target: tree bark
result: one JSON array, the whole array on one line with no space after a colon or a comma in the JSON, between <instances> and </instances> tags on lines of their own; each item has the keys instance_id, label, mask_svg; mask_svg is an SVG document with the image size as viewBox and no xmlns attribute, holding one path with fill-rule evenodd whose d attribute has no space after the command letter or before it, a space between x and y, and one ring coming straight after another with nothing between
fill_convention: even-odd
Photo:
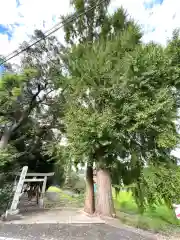
<instances>
[{"instance_id":1,"label":"tree bark","mask_svg":"<svg viewBox=\"0 0 180 240\"><path fill-rule=\"evenodd\" d=\"M38 89L37 93L34 94L31 100L27 109L22 113L19 111L17 111L17 117L16 121L10 129L6 128L1 138L0 143L0 149L2 149L6 148L10 139L12 133L18 130L22 125L28 118L33 109L35 108L37 104L36 99L37 97L40 93L42 89L41 90L39 83L38 85ZM48 95L51 91L47 93ZM39 101L42 102L43 100Z\"/></svg>"},{"instance_id":2,"label":"tree bark","mask_svg":"<svg viewBox=\"0 0 180 240\"><path fill-rule=\"evenodd\" d=\"M93 214L95 211L95 206L94 191L93 174L93 167L91 166L87 166L86 175L86 195L84 207L84 211L89 214Z\"/></svg>"},{"instance_id":3,"label":"tree bark","mask_svg":"<svg viewBox=\"0 0 180 240\"><path fill-rule=\"evenodd\" d=\"M0 149L3 149L7 147L10 137L10 135L11 135L9 130L7 129L6 128L1 138L0 143Z\"/></svg>"},{"instance_id":4,"label":"tree bark","mask_svg":"<svg viewBox=\"0 0 180 240\"><path fill-rule=\"evenodd\" d=\"M113 200L112 195L111 178L108 170L106 169L99 169L97 172L97 194L96 209L96 213L99 215L107 216L111 217L115 217L115 212Z\"/></svg>"}]
</instances>

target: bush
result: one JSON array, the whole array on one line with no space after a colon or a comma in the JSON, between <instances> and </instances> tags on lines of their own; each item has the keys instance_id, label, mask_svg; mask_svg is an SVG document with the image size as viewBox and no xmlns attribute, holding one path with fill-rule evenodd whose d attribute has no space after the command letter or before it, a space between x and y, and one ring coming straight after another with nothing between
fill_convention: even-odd
<instances>
[{"instance_id":1,"label":"bush","mask_svg":"<svg viewBox=\"0 0 180 240\"><path fill-rule=\"evenodd\" d=\"M85 180L83 178L79 178L74 187L74 191L79 194L83 194L85 192L86 184Z\"/></svg>"},{"instance_id":2,"label":"bush","mask_svg":"<svg viewBox=\"0 0 180 240\"><path fill-rule=\"evenodd\" d=\"M6 184L0 188L0 215L1 215L10 207L11 201L12 201L14 192L12 190L12 184Z\"/></svg>"},{"instance_id":3,"label":"bush","mask_svg":"<svg viewBox=\"0 0 180 240\"><path fill-rule=\"evenodd\" d=\"M70 175L67 182L64 186L64 188L68 188L77 193L80 194L84 193L85 189L85 181L84 179L79 177L77 173L73 171Z\"/></svg>"},{"instance_id":4,"label":"bush","mask_svg":"<svg viewBox=\"0 0 180 240\"><path fill-rule=\"evenodd\" d=\"M142 179L141 185L141 189L143 192L143 196L145 199L148 206L151 206L164 203L170 208L172 208L172 204L175 203L180 203L180 168L177 166L167 168L163 166L159 167L151 167L144 169L144 173Z\"/></svg>"}]
</instances>

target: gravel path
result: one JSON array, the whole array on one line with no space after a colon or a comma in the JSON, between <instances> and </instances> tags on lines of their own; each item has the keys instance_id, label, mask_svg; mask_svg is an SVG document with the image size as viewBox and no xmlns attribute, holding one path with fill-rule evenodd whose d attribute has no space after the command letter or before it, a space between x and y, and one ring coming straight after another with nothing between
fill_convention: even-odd
<instances>
[{"instance_id":1,"label":"gravel path","mask_svg":"<svg viewBox=\"0 0 180 240\"><path fill-rule=\"evenodd\" d=\"M87 224L89 225L81 224L42 224L21 225L11 224L2 224L0 227L0 240L4 238L8 240L37 240L155 240L155 238L145 237L137 233L132 232L128 230L117 228L104 224Z\"/></svg>"}]
</instances>

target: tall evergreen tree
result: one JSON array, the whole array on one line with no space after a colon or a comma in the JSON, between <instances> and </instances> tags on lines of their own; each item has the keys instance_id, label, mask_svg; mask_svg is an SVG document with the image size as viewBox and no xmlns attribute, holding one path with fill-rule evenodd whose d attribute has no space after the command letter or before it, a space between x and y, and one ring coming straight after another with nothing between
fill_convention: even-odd
<instances>
[{"instance_id":1,"label":"tall evergreen tree","mask_svg":"<svg viewBox=\"0 0 180 240\"><path fill-rule=\"evenodd\" d=\"M75 11L70 15L64 16L62 20L66 20L78 14L86 12L74 21L70 22L69 24L65 24L64 31L65 29L65 39L68 44L68 46L72 47L78 43L91 45L95 42L103 40L111 39L118 33L123 31L128 28L133 34L133 40L131 37L131 45L129 45L129 51L133 45L140 43L141 34L137 25L130 19L128 17L125 11L121 8L116 11L113 15L108 15L108 7L110 3L110 0L96 2L92 0L72 0L71 4ZM85 211L89 213L94 213L94 200L93 177L93 167L94 157L90 154L89 156L85 155L85 159L88 159L87 164L87 189L85 205ZM68 64L68 61L65 61L68 73L79 78L81 74L77 68L75 73L73 66ZM85 92L81 95L81 101L86 101L87 96L86 91L91 91L90 86L88 86L87 89L84 89ZM80 59L83 53L79 48L78 48L79 54ZM79 102L79 96L78 96L74 101ZM98 104L100 108L102 103L100 101ZM109 189L110 187L110 181L109 183ZM88 106L90 103L88 101Z\"/></svg>"},{"instance_id":2,"label":"tall evergreen tree","mask_svg":"<svg viewBox=\"0 0 180 240\"><path fill-rule=\"evenodd\" d=\"M118 170L119 177L113 176L113 182L123 180L125 184L129 184L134 181L138 183L143 167L148 164L158 164L171 162L170 152L176 145L178 140L174 121L177 117L176 106L176 98L170 86L172 76L168 68L169 64L168 59L162 47L154 44L144 45L137 46L134 40L134 33L128 29L108 41L99 41L92 45L84 44L74 47L69 57L69 66L71 66L72 71L68 80L71 86L72 91L71 100L68 105L66 116L67 131L68 139L75 154L81 156L91 156L96 163L98 171L97 175L98 189L96 209L98 213L112 216L114 211L111 188L111 174L116 173L112 170Z\"/></svg>"}]
</instances>

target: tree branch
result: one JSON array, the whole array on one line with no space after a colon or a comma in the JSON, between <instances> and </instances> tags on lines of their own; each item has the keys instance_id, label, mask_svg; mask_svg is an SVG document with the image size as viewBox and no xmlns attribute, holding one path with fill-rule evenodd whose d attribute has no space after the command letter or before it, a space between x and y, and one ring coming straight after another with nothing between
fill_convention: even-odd
<instances>
[{"instance_id":1,"label":"tree branch","mask_svg":"<svg viewBox=\"0 0 180 240\"><path fill-rule=\"evenodd\" d=\"M11 132L13 132L17 130L23 123L28 117L29 115L36 105L37 104L39 104L36 101L37 96L39 95L42 89L41 88L39 83L38 85L38 90L36 94L34 94L30 102L29 106L22 115L18 122L19 123L14 123L11 129Z\"/></svg>"},{"instance_id":2,"label":"tree branch","mask_svg":"<svg viewBox=\"0 0 180 240\"><path fill-rule=\"evenodd\" d=\"M7 113L3 112L0 112L0 116L5 116L3 117L10 116L11 116L11 113L5 112Z\"/></svg>"}]
</instances>

